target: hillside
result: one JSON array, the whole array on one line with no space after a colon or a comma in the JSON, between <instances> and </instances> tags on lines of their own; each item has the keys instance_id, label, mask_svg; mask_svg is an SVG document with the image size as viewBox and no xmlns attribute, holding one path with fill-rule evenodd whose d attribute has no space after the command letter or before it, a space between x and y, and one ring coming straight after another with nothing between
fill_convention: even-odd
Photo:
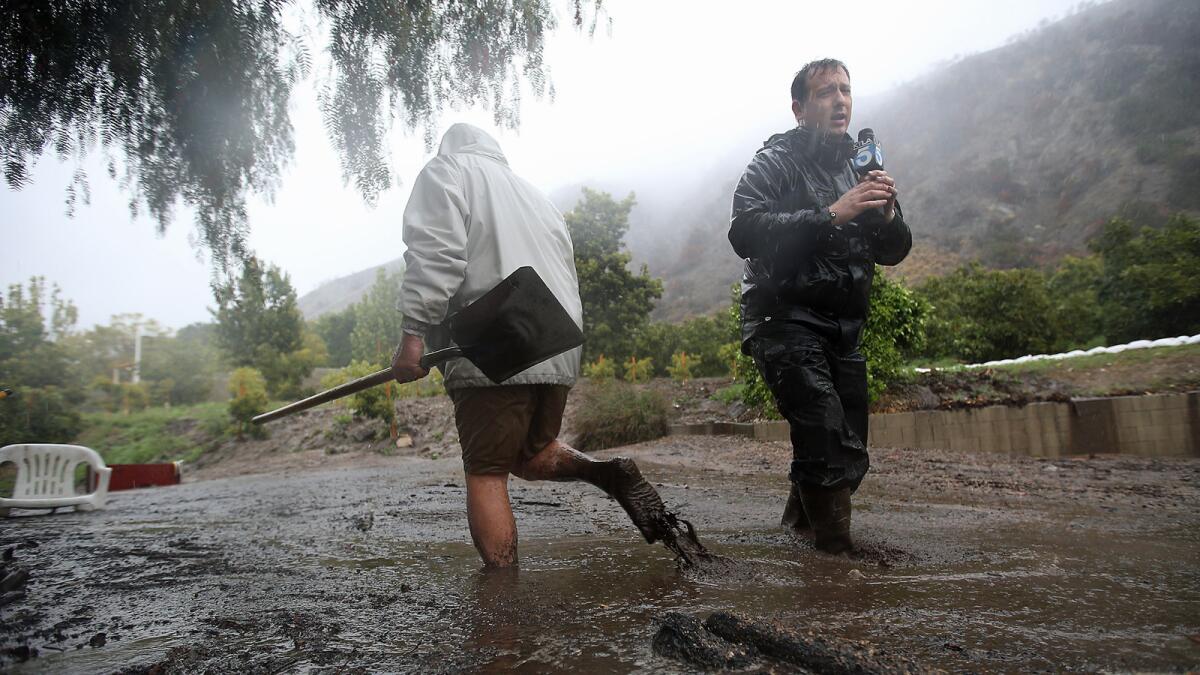
<instances>
[{"instance_id":1,"label":"hillside","mask_svg":"<svg viewBox=\"0 0 1200 675\"><path fill-rule=\"evenodd\" d=\"M298 306L306 319L313 320L326 313L341 311L362 299L375 281L377 271L383 268L389 276L402 273L404 269L403 258L398 259L323 283L313 290L298 298Z\"/></svg>"},{"instance_id":2,"label":"hillside","mask_svg":"<svg viewBox=\"0 0 1200 675\"><path fill-rule=\"evenodd\" d=\"M995 50L965 59L900 89L882 101L877 130L889 143L889 169L904 181L908 209L928 244L1001 267L1040 264L1085 248L1086 241L1106 219L1119 212L1154 218L1175 210L1196 210L1200 203L1200 4L1192 0L1120 0L1089 8Z\"/></svg>"}]
</instances>

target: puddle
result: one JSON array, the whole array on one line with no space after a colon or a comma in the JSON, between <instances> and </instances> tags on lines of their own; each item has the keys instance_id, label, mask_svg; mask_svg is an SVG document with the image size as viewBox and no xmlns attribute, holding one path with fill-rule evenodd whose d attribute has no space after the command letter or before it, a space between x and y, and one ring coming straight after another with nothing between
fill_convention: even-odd
<instances>
[{"instance_id":1,"label":"puddle","mask_svg":"<svg viewBox=\"0 0 1200 675\"><path fill-rule=\"evenodd\" d=\"M179 511L120 522L120 510L101 516L119 525L100 533L96 519L56 520L53 532L34 522L0 533L0 549L31 538L41 545L15 550L15 563L30 571L27 602L2 608L0 669L15 672L109 672L132 666L161 665L179 672L433 671L600 672L690 672L693 667L656 655L651 647L659 618L672 611L699 618L723 611L870 644L928 667L957 671L1101 670L1177 670L1200 662L1200 580L1194 519L1155 528L1127 525L1162 521L1142 510L1106 521L1079 515L1078 505L1039 502L1037 509L965 509L936 492L915 505L865 499L854 530L866 553L858 560L817 555L809 542L765 525L778 519L779 495L742 491L755 481L722 479L719 487L695 481L663 496L698 525L701 540L720 560L682 569L664 548L642 543L614 504L583 489L521 487L525 501L569 505L521 512L520 570L485 574L467 537L460 494L433 495L409 507L400 499L416 488L380 481L370 501L346 500L317 477L246 485L243 510ZM249 508L269 512L304 508L312 519L248 517ZM7 650L26 643L39 657L19 664ZM373 512L370 530L354 527L351 517Z\"/></svg>"},{"instance_id":2,"label":"puddle","mask_svg":"<svg viewBox=\"0 0 1200 675\"><path fill-rule=\"evenodd\" d=\"M905 642L909 655L928 668L960 669L973 658L1015 670L1056 667L1063 663L1107 665L1143 660L1150 645L1164 658L1194 658L1198 650L1183 636L1195 624L1196 579L1179 566L1163 581L1174 587L1191 586L1186 594L1167 594L1131 577L1117 565L1082 575L1083 558L1019 558L1005 565L893 568L796 552L787 546L720 545L729 567L716 574L679 569L673 560L647 547L615 539L524 541L520 571L480 573L473 549L466 545L399 546L395 557L321 558L317 565L364 578L352 588L323 587L332 596L369 589L389 596L378 610L363 612L362 603L316 602L302 596L270 608L235 603L230 620L216 623L216 643L229 654L269 655L275 659L249 661L301 670L326 666L322 653L366 668L407 670L434 663L437 670L514 670L518 672L688 670L687 666L657 657L651 649L656 617L677 609L702 618L716 611L734 611L804 629L818 627L840 637L885 646ZM36 662L53 670L95 671L144 660L184 642L159 638L90 653L66 653ZM306 620L316 627L295 628Z\"/></svg>"}]
</instances>

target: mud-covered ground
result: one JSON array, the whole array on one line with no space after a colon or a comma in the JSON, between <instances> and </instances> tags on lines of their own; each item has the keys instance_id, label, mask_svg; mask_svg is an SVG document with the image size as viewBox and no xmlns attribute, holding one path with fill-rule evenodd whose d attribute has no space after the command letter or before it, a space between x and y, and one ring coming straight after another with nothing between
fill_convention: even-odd
<instances>
[{"instance_id":1,"label":"mud-covered ground","mask_svg":"<svg viewBox=\"0 0 1200 675\"><path fill-rule=\"evenodd\" d=\"M857 498L854 526L863 553L856 559L826 557L777 527L786 491L787 446L720 437L673 437L620 450L636 458L669 505L698 525L704 543L730 561L710 568L680 570L664 548L643 544L616 504L586 485L513 481L513 499L521 535L519 574L482 574L466 529L460 464L456 457L374 456L362 467L336 457L332 468L290 469L111 494L108 510L90 513L27 514L1 521L0 548L13 593L0 611L0 670L15 672L202 672L523 671L690 672L697 666L656 652L652 645L661 625L726 613L833 640L863 642L871 652L928 668L954 671L1113 670L1183 671L1200 666L1200 460L1105 457L1052 461L922 451L874 450L872 471ZM792 672L797 668L760 653L737 667Z\"/></svg>"}]
</instances>

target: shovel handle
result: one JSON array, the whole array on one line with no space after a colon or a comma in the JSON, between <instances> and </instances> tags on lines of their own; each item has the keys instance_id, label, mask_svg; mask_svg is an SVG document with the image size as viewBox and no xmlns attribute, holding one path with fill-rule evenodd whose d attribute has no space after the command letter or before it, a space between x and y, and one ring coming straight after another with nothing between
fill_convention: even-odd
<instances>
[{"instance_id":1,"label":"shovel handle","mask_svg":"<svg viewBox=\"0 0 1200 675\"><path fill-rule=\"evenodd\" d=\"M429 370L436 366L440 365L451 358L457 358L463 356L463 350L459 347L455 346L429 352L423 355L419 362L420 366L425 370Z\"/></svg>"},{"instance_id":2,"label":"shovel handle","mask_svg":"<svg viewBox=\"0 0 1200 675\"><path fill-rule=\"evenodd\" d=\"M316 394L301 400L252 418L254 424L263 424L285 416L323 404L393 380L393 374L389 367ZM451 347L424 354L420 360L421 367L427 370L448 360L463 355L460 347Z\"/></svg>"}]
</instances>

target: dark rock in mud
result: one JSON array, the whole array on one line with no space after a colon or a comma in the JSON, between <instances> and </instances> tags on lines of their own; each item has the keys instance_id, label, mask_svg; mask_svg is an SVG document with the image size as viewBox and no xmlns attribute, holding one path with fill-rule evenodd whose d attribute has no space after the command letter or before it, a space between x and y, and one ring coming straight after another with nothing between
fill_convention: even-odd
<instances>
[{"instance_id":1,"label":"dark rock in mud","mask_svg":"<svg viewBox=\"0 0 1200 675\"><path fill-rule=\"evenodd\" d=\"M5 650L5 653L19 661L24 661L37 657L39 653L37 649L32 648L25 644Z\"/></svg>"},{"instance_id":2,"label":"dark rock in mud","mask_svg":"<svg viewBox=\"0 0 1200 675\"><path fill-rule=\"evenodd\" d=\"M755 656L754 648L730 642L710 633L697 618L675 612L670 612L658 618L660 626L652 642L653 651L660 656L683 661L700 668L715 669L741 668L753 663Z\"/></svg>"},{"instance_id":3,"label":"dark rock in mud","mask_svg":"<svg viewBox=\"0 0 1200 675\"><path fill-rule=\"evenodd\" d=\"M713 634L730 642L752 646L766 656L821 673L851 675L918 673L930 671L905 660L887 656L869 644L807 634L772 625L756 622L735 613L719 612L710 616L704 623L704 627Z\"/></svg>"},{"instance_id":4,"label":"dark rock in mud","mask_svg":"<svg viewBox=\"0 0 1200 675\"><path fill-rule=\"evenodd\" d=\"M107 635L102 632L94 635L89 641L89 645L93 647L103 647L107 642Z\"/></svg>"},{"instance_id":5,"label":"dark rock in mud","mask_svg":"<svg viewBox=\"0 0 1200 675\"><path fill-rule=\"evenodd\" d=\"M0 573L3 576L0 579L0 593L7 593L13 591L21 590L25 585L28 579L28 572L22 569L16 569L6 574Z\"/></svg>"},{"instance_id":6,"label":"dark rock in mud","mask_svg":"<svg viewBox=\"0 0 1200 675\"><path fill-rule=\"evenodd\" d=\"M354 526L357 530L364 532L371 530L374 525L374 512L367 512L367 513L354 516L351 519Z\"/></svg>"},{"instance_id":7,"label":"dark rock in mud","mask_svg":"<svg viewBox=\"0 0 1200 675\"><path fill-rule=\"evenodd\" d=\"M0 607L3 607L25 599L26 593L22 590L16 590L0 594Z\"/></svg>"}]
</instances>

